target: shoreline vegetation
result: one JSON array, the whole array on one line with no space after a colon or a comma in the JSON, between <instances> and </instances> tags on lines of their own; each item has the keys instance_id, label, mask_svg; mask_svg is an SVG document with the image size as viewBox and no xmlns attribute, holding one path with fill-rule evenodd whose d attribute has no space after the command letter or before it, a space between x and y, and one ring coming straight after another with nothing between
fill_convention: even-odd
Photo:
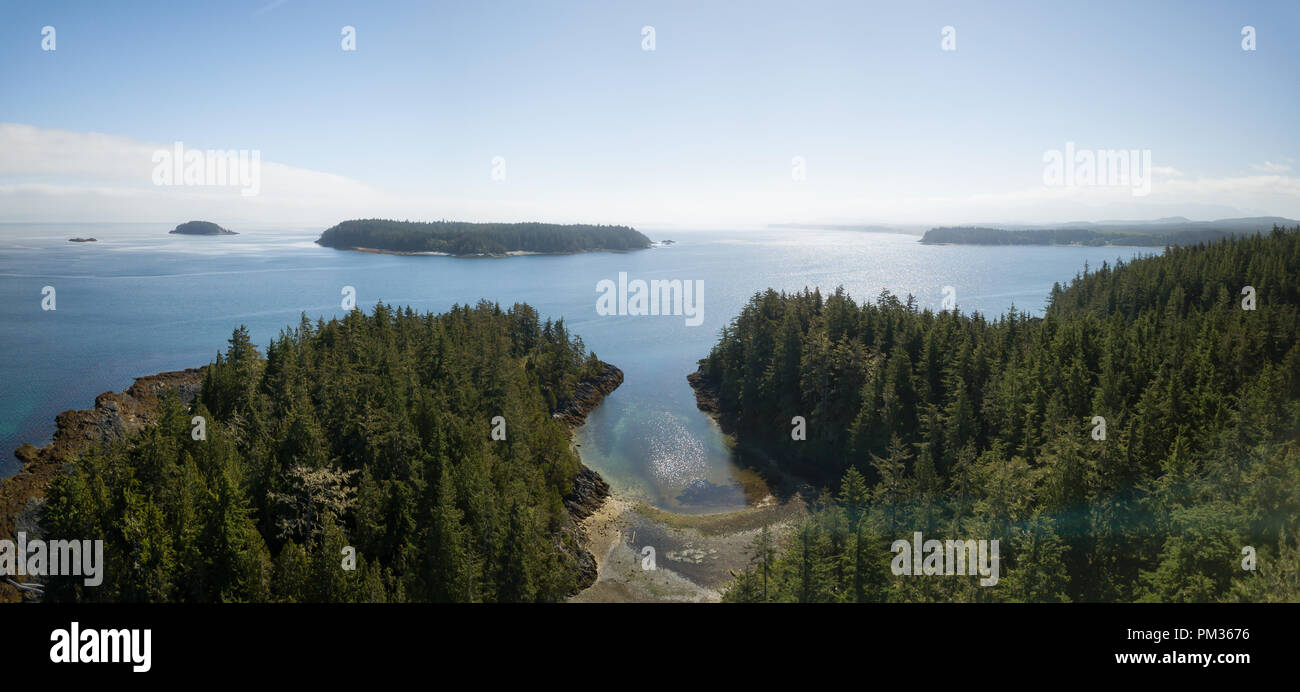
<instances>
[{"instance_id":1,"label":"shoreline vegetation","mask_svg":"<svg viewBox=\"0 0 1300 692\"><path fill-rule=\"evenodd\" d=\"M970 226L933 228L925 232L920 241L924 244L1015 245L1042 245L1136 247L1158 248L1212 242L1231 237L1244 237L1269 232L1274 226L1289 227L1300 222L1279 217L1242 218L1197 222L1178 217L1154 221L1132 222L1074 223L1055 228L1026 228L1012 229Z\"/></svg>"},{"instance_id":2,"label":"shoreline vegetation","mask_svg":"<svg viewBox=\"0 0 1300 692\"><path fill-rule=\"evenodd\" d=\"M606 225L526 223L476 223L445 221L424 222L367 219L344 221L324 231L316 244L337 249L385 254L469 257L501 257L540 254L571 254L602 251L617 252L650 248L653 244L648 237L631 227Z\"/></svg>"},{"instance_id":3,"label":"shoreline vegetation","mask_svg":"<svg viewBox=\"0 0 1300 692\"><path fill-rule=\"evenodd\" d=\"M993 318L950 310L935 312L883 291L876 301L857 303L842 291L758 292L726 328L692 380L701 409L718 414L738 440L737 449L761 448L787 470L834 490L810 499L811 510L786 537L755 544L753 565L722 590L722 600L823 602L1016 601L1130 602L1293 601L1300 560L1300 494L1275 490L1300 487L1300 328L1300 231L1298 227L1188 246L1085 273L1052 290L1044 318L1013 311ZM957 578L916 580L890 573L894 541L918 533L958 541L1001 541L1001 584L990 590L970 571ZM1243 545L1258 557L1258 570L1242 569ZM792 416L806 417L805 436L791 435Z\"/></svg>"},{"instance_id":4,"label":"shoreline vegetation","mask_svg":"<svg viewBox=\"0 0 1300 692\"><path fill-rule=\"evenodd\" d=\"M45 600L190 601L561 600L594 583L598 574L581 523L602 508L611 492L606 482L577 458L572 432L623 380L622 370L596 359L560 322L540 322L531 307L518 303L510 311L482 302L433 316L377 305L373 315L355 312L330 322L302 320L259 355L239 328L225 353L205 367L142 377L124 392L100 394L93 410L62 412L50 445L20 447L21 470L0 482L0 537L65 533L72 525L105 542L113 564L132 566L109 571L104 588L83 591L77 581L51 577ZM416 380L373 400L370 405L407 407L386 412L386 420L338 418L352 393L373 396L396 385L381 374L418 355L422 364ZM139 546L122 544L126 521L143 520L155 523L150 555L121 562ZM358 570L340 574L336 556L341 541L358 547ZM379 346L400 334L405 348L360 359L356 348ZM470 391L453 372L497 372ZM502 439L489 439L491 412L509 415ZM90 488L122 485L99 500L81 496ZM0 583L0 602L21 600L17 590ZM194 438L191 417L204 419L204 439ZM225 533L213 546L184 545L216 538L209 531Z\"/></svg>"}]
</instances>

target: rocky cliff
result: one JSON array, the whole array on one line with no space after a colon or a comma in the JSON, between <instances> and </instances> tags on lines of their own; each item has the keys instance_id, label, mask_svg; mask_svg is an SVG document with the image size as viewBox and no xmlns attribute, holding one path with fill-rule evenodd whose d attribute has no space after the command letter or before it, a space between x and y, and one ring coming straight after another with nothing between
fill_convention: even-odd
<instances>
[{"instance_id":1,"label":"rocky cliff","mask_svg":"<svg viewBox=\"0 0 1300 692\"><path fill-rule=\"evenodd\" d=\"M730 417L723 414L720 403L718 383L710 379L705 373L705 366L706 360L702 359L698 362L698 369L694 372L688 374L686 378L694 392L698 409L716 421L724 434L732 434L735 430L734 422Z\"/></svg>"}]
</instances>

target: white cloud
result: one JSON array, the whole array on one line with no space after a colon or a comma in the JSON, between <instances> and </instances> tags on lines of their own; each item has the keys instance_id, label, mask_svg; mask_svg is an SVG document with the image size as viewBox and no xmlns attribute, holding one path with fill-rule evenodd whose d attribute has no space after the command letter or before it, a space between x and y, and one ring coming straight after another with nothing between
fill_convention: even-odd
<instances>
[{"instance_id":1,"label":"white cloud","mask_svg":"<svg viewBox=\"0 0 1300 692\"><path fill-rule=\"evenodd\" d=\"M1128 187L1050 187L1030 184L1021 188L985 181L986 191L956 193L923 177L911 185L907 175L892 174L885 188L852 177L834 177L823 183L758 182L719 177L675 183L656 176L628 178L597 189L578 183L539 187L532 177L512 178L509 184L467 188L453 198L417 190L402 194L344 176L262 160L259 195L242 197L239 187L154 186L152 179L154 151L173 146L100 133L79 133L0 122L0 222L179 222L201 217L225 225L272 225L327 226L348 218L463 219L473 221L544 221L696 226L760 225L784 221L929 224L1009 220L1048 222L1183 215L1201 219L1243 215L1276 215L1300 218L1300 178L1289 174L1289 165L1269 163L1267 174L1192 178L1173 167L1154 167L1150 195L1136 199Z\"/></svg>"},{"instance_id":2,"label":"white cloud","mask_svg":"<svg viewBox=\"0 0 1300 692\"><path fill-rule=\"evenodd\" d=\"M261 161L259 195L244 197L237 186L158 186L153 184L154 152L173 149L172 143L156 144L113 135L45 129L19 124L0 123L0 189L0 221L170 221L180 218L219 218L233 222L304 223L333 222L350 215L381 212L398 201L382 190L343 176L303 169L269 161Z\"/></svg>"},{"instance_id":3,"label":"white cloud","mask_svg":"<svg viewBox=\"0 0 1300 692\"><path fill-rule=\"evenodd\" d=\"M1261 164L1251 164L1251 168L1260 171L1272 173L1286 173L1291 171L1292 167L1286 164L1276 163L1270 161L1266 161Z\"/></svg>"},{"instance_id":4,"label":"white cloud","mask_svg":"<svg viewBox=\"0 0 1300 692\"><path fill-rule=\"evenodd\" d=\"M238 186L154 186L154 152L173 149L174 143L152 143L121 136L47 129L24 124L0 123L0 218L0 222L149 222L172 223L199 218L223 224L328 226L348 218L453 219L480 221L630 222L613 216L608 205L593 204L575 189L573 198L540 200L516 193L518 198L443 197L436 194L400 194L344 176L299 168L262 158L258 195L242 196Z\"/></svg>"}]
</instances>

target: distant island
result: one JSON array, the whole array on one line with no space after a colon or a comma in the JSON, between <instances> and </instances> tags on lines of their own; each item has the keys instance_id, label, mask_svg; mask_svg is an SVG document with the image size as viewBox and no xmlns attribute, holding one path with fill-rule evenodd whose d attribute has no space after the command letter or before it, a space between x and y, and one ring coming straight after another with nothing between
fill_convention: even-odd
<instances>
[{"instance_id":1,"label":"distant island","mask_svg":"<svg viewBox=\"0 0 1300 692\"><path fill-rule=\"evenodd\" d=\"M1259 217L1228 219L1213 221L1191 221L1181 216L1150 221L1076 222L1053 227L1011 229L990 227L945 227L933 228L926 232L920 242L929 244L1121 246L1160 247L1194 244L1215 241L1226 237L1255 235L1279 227L1297 224L1294 220L1278 217Z\"/></svg>"},{"instance_id":2,"label":"distant island","mask_svg":"<svg viewBox=\"0 0 1300 692\"><path fill-rule=\"evenodd\" d=\"M236 235L237 233L221 227L215 223L204 221L190 221L179 225L168 233L175 234L200 235Z\"/></svg>"},{"instance_id":3,"label":"distant island","mask_svg":"<svg viewBox=\"0 0 1300 692\"><path fill-rule=\"evenodd\" d=\"M97 242L97 239L92 237L86 238L77 237L69 239L69 242L76 242L80 243L87 242Z\"/></svg>"},{"instance_id":4,"label":"distant island","mask_svg":"<svg viewBox=\"0 0 1300 692\"><path fill-rule=\"evenodd\" d=\"M649 238L631 227L607 225L525 223L476 223L445 221L422 222L368 219L344 221L326 230L316 242L320 245L338 249L399 254L435 254L455 256L505 256L515 254L551 254L599 251L623 251L649 248L652 244Z\"/></svg>"}]
</instances>

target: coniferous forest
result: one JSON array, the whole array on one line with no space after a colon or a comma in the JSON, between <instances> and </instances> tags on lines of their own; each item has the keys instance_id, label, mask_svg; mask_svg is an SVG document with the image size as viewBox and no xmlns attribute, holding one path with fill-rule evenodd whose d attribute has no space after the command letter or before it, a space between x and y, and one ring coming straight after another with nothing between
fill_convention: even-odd
<instances>
[{"instance_id":1,"label":"coniferous forest","mask_svg":"<svg viewBox=\"0 0 1300 692\"><path fill-rule=\"evenodd\" d=\"M736 678L797 662L882 667L923 686L932 676L1025 679L1048 664L1055 679L1097 672L1118 677L1293 674L1300 596L1300 0L689 1L389 2L70 2L0 2L0 186L0 616L7 667L36 676L178 678L354 677L370 687L454 671L480 683L516 674L572 686L683 678L678 661Z\"/></svg>"},{"instance_id":2,"label":"coniferous forest","mask_svg":"<svg viewBox=\"0 0 1300 692\"><path fill-rule=\"evenodd\" d=\"M763 530L753 544L751 568L738 574L724 598L735 601L1292 601L1300 591L1300 340L1300 227L1267 234L1167 249L1163 255L1086 270L1065 287L1054 286L1044 318L1032 318L1014 309L996 318L919 308L914 299L883 293L873 302L859 304L842 292L760 293L726 329L700 370L705 385L716 394L724 425L733 427L742 459L811 480L824 489L811 500L812 512L783 537ZM907 579L891 574L892 542L918 532L935 539L1000 539L1002 581L989 589L975 578ZM806 440L792 440L790 423L795 416L806 417ZM1242 569L1246 553L1257 554L1258 570Z\"/></svg>"},{"instance_id":3,"label":"coniferous forest","mask_svg":"<svg viewBox=\"0 0 1300 692\"><path fill-rule=\"evenodd\" d=\"M999 317L924 309L887 291L860 305L842 291L755 294L701 365L698 386L712 393L741 463L810 483L801 494L811 510L789 528L757 532L749 569L736 573L723 598L735 601L1292 601L1300 590L1300 344L1300 227L1178 248L1129 262L1086 269L1066 286L1054 286L1042 319L1013 309ZM108 570L103 586L86 589L76 577L51 577L48 600L153 601L555 601L573 593L590 580L590 561L565 501L582 467L558 411L606 367L560 322L541 322L534 308L519 303L507 311L487 302L434 316L382 305L327 322L304 319L258 352L241 326L208 367L193 404L166 398L156 423L123 438L93 445L51 483L40 514L43 533L103 539ZM891 574L892 544L917 532L934 539L1001 541L1001 580L989 589L976 578L907 579ZM789 434L794 417L806 420L806 436ZM356 569L339 569L346 550L354 550ZM1247 552L1259 569L1242 569Z\"/></svg>"},{"instance_id":4,"label":"coniferous forest","mask_svg":"<svg viewBox=\"0 0 1300 692\"><path fill-rule=\"evenodd\" d=\"M346 249L365 248L397 252L438 252L455 255L496 255L512 252L567 253L601 250L628 250L649 248L652 242L645 235L627 226L531 223L475 223L444 221L426 223L375 219L345 221L325 230L316 242L322 246Z\"/></svg>"},{"instance_id":5,"label":"coniferous forest","mask_svg":"<svg viewBox=\"0 0 1300 692\"><path fill-rule=\"evenodd\" d=\"M84 588L79 577L50 578L46 600L143 601L388 601L556 601L579 588L580 548L563 501L581 468L564 423L552 415L584 380L605 367L561 321L541 323L533 307L519 303L504 311L491 303L432 315L378 305L370 316L355 310L342 319L312 322L305 317L259 353L241 326L204 374L200 394L190 408L173 398L165 403L158 423L124 439L91 448L49 486L41 524L48 536L72 535L104 540L107 571L102 587ZM355 548L355 569L340 568L348 546ZM202 440L194 431L198 416L206 422Z\"/></svg>"}]
</instances>

